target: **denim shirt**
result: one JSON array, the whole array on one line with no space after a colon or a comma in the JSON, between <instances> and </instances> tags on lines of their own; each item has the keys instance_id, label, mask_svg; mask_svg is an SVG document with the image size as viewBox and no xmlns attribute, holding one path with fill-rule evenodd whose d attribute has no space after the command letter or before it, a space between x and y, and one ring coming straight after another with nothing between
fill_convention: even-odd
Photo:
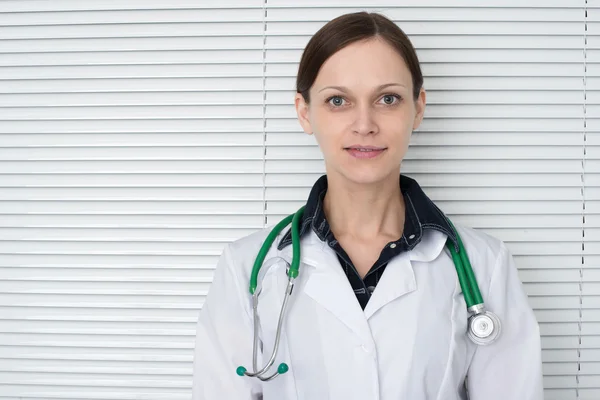
<instances>
[{"instance_id":1,"label":"denim shirt","mask_svg":"<svg viewBox=\"0 0 600 400\"><path fill-rule=\"evenodd\" d=\"M315 183L311 189L300 225L300 238L311 227L318 237L329 245L336 253L341 266L345 272L361 307L365 308L381 277L387 265L392 258L403 252L412 250L422 239L424 229L435 229L447 235L458 249L458 242L455 234L447 218L443 213L423 191L416 180L401 174L399 183L405 202L405 222L402 236L395 241L387 243L381 251L379 257L365 276L361 278L352 261L336 239L327 220L323 207L323 200L327 190L327 176L323 175ZM278 244L278 249L280 250L291 244L291 227Z\"/></svg>"}]
</instances>

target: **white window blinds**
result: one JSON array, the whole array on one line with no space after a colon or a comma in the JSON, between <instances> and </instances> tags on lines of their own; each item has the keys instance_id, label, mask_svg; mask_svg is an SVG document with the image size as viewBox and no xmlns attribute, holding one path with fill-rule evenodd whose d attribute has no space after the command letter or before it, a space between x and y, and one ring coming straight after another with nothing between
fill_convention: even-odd
<instances>
[{"instance_id":1,"label":"white window blinds","mask_svg":"<svg viewBox=\"0 0 600 400\"><path fill-rule=\"evenodd\" d=\"M0 1L0 316L0 399L188 400L191 395L191 371L196 319L223 244L264 226L263 173L263 51L264 13L262 1L218 2L180 1Z\"/></svg>"},{"instance_id":2,"label":"white window blinds","mask_svg":"<svg viewBox=\"0 0 600 400\"><path fill-rule=\"evenodd\" d=\"M393 19L412 38L424 71L428 108L403 165L403 172L417 179L436 203L456 221L483 230L505 241L512 251L542 330L546 400L600 399L600 134L600 0L486 0L322 1L246 0L215 2L200 0L89 0L3 0L0 9L0 399L189 400L195 323L223 245L276 221L299 207L324 167L315 139L302 133L293 106L295 76L304 44L323 24L342 13L361 10L379 11Z\"/></svg>"}]
</instances>

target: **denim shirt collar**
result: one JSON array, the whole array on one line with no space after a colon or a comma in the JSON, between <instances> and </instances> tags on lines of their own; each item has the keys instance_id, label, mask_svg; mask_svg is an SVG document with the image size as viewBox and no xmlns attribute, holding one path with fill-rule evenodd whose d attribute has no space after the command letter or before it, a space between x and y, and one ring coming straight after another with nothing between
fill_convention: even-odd
<instances>
[{"instance_id":1,"label":"denim shirt collar","mask_svg":"<svg viewBox=\"0 0 600 400\"><path fill-rule=\"evenodd\" d=\"M447 235L453 243L457 252L459 247L457 238L453 228L445 215L424 192L416 180L401 174L399 184L405 201L406 209L405 223L403 235L395 242L404 246L406 250L411 250L421 241L424 229L434 229ZM327 188L327 175L322 175L315 183L310 192L300 224L300 238L304 235L310 227L321 241L331 242L335 240L331 231L323 209L323 201ZM278 244L278 251L292 243L290 227ZM411 238L410 242L407 237Z\"/></svg>"}]
</instances>

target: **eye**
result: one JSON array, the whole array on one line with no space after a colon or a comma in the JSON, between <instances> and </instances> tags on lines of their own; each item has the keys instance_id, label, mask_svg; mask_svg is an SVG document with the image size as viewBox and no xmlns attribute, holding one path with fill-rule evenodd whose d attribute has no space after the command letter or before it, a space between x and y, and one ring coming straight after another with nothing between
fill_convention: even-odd
<instances>
[{"instance_id":1,"label":"eye","mask_svg":"<svg viewBox=\"0 0 600 400\"><path fill-rule=\"evenodd\" d=\"M391 105L395 104L394 101L396 100L400 101L401 97L399 95L395 94L387 94L383 96L382 99L386 105Z\"/></svg>"},{"instance_id":2,"label":"eye","mask_svg":"<svg viewBox=\"0 0 600 400\"><path fill-rule=\"evenodd\" d=\"M343 105L343 103L344 99L340 96L332 96L327 99L327 103L334 106L335 107L339 107Z\"/></svg>"}]
</instances>

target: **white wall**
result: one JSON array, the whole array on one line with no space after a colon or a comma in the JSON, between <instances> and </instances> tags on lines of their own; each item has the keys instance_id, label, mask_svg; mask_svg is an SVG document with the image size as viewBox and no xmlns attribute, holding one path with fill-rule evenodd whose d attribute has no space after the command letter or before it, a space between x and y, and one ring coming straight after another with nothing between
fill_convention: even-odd
<instances>
[{"instance_id":1,"label":"white wall","mask_svg":"<svg viewBox=\"0 0 600 400\"><path fill-rule=\"evenodd\" d=\"M278 220L302 205L314 180L324 171L321 156L313 138L302 133L293 108L294 80L302 50L312 33L333 17L372 4L397 22L412 39L422 63L428 97L426 117L403 165L403 172L418 179L437 204L456 221L480 229L505 241L513 253L543 333L546 399L600 399L600 118L600 0L396 0L392 1L178 0L1 0L0 13L0 400L16 399L177 400L190 398L195 320L209 287L215 262L224 244Z\"/></svg>"}]
</instances>

